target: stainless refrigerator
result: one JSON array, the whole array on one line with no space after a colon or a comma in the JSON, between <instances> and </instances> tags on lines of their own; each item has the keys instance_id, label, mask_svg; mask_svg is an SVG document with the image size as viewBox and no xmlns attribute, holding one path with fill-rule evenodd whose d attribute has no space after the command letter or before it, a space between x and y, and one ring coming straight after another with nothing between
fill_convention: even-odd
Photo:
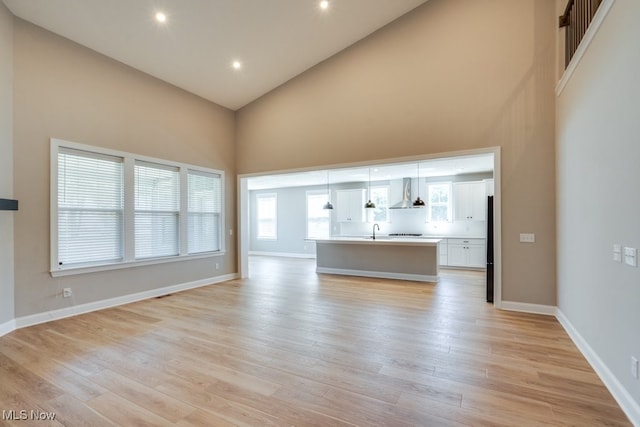
<instances>
[{"instance_id":1,"label":"stainless refrigerator","mask_svg":"<svg viewBox=\"0 0 640 427\"><path fill-rule=\"evenodd\" d=\"M486 247L487 251L486 256L486 301L492 303L493 303L494 289L494 225L493 221L494 211L494 196L488 196L487 207L487 242Z\"/></svg>"}]
</instances>

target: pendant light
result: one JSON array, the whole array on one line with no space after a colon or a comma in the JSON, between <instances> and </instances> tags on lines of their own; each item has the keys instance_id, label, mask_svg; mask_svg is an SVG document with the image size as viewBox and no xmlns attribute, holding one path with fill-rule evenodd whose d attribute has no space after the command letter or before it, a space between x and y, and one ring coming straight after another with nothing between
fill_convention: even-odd
<instances>
[{"instance_id":1,"label":"pendant light","mask_svg":"<svg viewBox=\"0 0 640 427\"><path fill-rule=\"evenodd\" d=\"M419 169L420 171L419 161L417 165L418 186L418 195L416 199L413 203L413 207L425 207L425 202L421 199L419 195L420 189L420 176Z\"/></svg>"},{"instance_id":2,"label":"pendant light","mask_svg":"<svg viewBox=\"0 0 640 427\"><path fill-rule=\"evenodd\" d=\"M369 167L369 188L368 192L369 198L368 202L365 204L365 208L370 209L372 209L376 207L374 203L371 200L371 171Z\"/></svg>"},{"instance_id":3,"label":"pendant light","mask_svg":"<svg viewBox=\"0 0 640 427\"><path fill-rule=\"evenodd\" d=\"M330 210L334 209L333 208L333 206L331 202L330 183L329 176L329 170L327 170L327 191L328 199L327 203L323 206L323 209Z\"/></svg>"}]
</instances>

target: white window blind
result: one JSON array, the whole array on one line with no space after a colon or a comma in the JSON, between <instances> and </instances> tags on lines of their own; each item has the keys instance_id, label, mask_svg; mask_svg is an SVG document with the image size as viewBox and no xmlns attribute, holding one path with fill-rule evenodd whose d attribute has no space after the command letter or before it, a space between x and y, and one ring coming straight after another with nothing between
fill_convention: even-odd
<instances>
[{"instance_id":1,"label":"white window blind","mask_svg":"<svg viewBox=\"0 0 640 427\"><path fill-rule=\"evenodd\" d=\"M267 194L257 194L257 237L263 239L277 239L277 195L274 193L269 193Z\"/></svg>"},{"instance_id":2,"label":"white window blind","mask_svg":"<svg viewBox=\"0 0 640 427\"><path fill-rule=\"evenodd\" d=\"M140 161L136 161L134 170L135 182L135 259L169 256L179 255L179 216L180 210L179 193L179 168Z\"/></svg>"},{"instance_id":3,"label":"white window blind","mask_svg":"<svg viewBox=\"0 0 640 427\"><path fill-rule=\"evenodd\" d=\"M220 223L222 203L221 175L189 170L188 175L188 249L189 254L217 251L221 250L221 227Z\"/></svg>"},{"instance_id":4,"label":"white window blind","mask_svg":"<svg viewBox=\"0 0 640 427\"><path fill-rule=\"evenodd\" d=\"M58 208L58 263L60 267L72 265L117 262L123 259L123 158L63 148L58 152L57 158L58 176L57 200Z\"/></svg>"},{"instance_id":5,"label":"white window blind","mask_svg":"<svg viewBox=\"0 0 640 427\"><path fill-rule=\"evenodd\" d=\"M318 192L306 192L307 204L307 238L328 238L330 235L330 210L323 209L324 204L326 203L327 197L326 192L316 193Z\"/></svg>"}]
</instances>

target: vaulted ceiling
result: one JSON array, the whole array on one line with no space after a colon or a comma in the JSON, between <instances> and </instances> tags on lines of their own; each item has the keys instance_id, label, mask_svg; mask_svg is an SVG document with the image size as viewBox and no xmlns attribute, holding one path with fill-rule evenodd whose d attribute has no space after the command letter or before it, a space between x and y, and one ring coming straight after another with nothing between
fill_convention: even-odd
<instances>
[{"instance_id":1,"label":"vaulted ceiling","mask_svg":"<svg viewBox=\"0 0 640 427\"><path fill-rule=\"evenodd\" d=\"M418 6L427 0L325 0L326 4L318 0L2 0L15 15L103 54L225 107L236 110L363 38ZM158 13L164 14L164 23L155 18Z\"/></svg>"}]
</instances>

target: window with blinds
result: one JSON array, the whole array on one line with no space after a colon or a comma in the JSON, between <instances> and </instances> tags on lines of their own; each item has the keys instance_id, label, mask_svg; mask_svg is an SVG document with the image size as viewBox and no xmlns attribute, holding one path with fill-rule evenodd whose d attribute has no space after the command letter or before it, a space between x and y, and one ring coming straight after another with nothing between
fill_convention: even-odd
<instances>
[{"instance_id":1,"label":"window with blinds","mask_svg":"<svg viewBox=\"0 0 640 427\"><path fill-rule=\"evenodd\" d=\"M58 265L62 266L92 263L104 263L121 261L123 257L123 158L69 149L61 149L57 156L58 177L57 195Z\"/></svg>"},{"instance_id":2,"label":"window with blinds","mask_svg":"<svg viewBox=\"0 0 640 427\"><path fill-rule=\"evenodd\" d=\"M222 203L221 192L221 180L220 175L190 170L188 174L188 252L191 254L215 251L220 250L220 223Z\"/></svg>"},{"instance_id":3,"label":"window with blinds","mask_svg":"<svg viewBox=\"0 0 640 427\"><path fill-rule=\"evenodd\" d=\"M179 173L178 168L145 162L137 161L134 168L135 180L135 259L169 256L179 255L179 225L180 203Z\"/></svg>"},{"instance_id":4,"label":"window with blinds","mask_svg":"<svg viewBox=\"0 0 640 427\"><path fill-rule=\"evenodd\" d=\"M51 271L54 276L80 273L189 258L224 254L224 230L224 173L220 171L156 159L59 140L52 139L51 176Z\"/></svg>"}]
</instances>

